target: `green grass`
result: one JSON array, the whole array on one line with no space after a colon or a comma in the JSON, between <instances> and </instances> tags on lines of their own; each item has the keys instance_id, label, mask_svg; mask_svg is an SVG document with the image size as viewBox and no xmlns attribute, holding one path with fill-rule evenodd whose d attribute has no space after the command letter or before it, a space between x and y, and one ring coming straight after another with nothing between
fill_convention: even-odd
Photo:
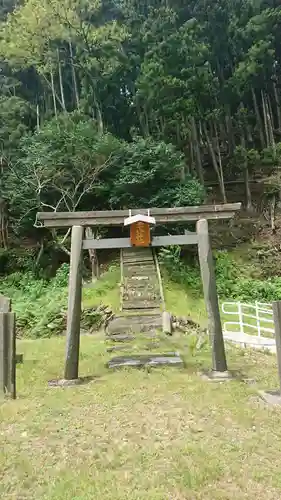
<instances>
[{"instance_id":1,"label":"green grass","mask_svg":"<svg viewBox=\"0 0 281 500\"><path fill-rule=\"evenodd\" d=\"M178 347L186 362L186 367L182 370L174 368L109 372L105 367L107 359L103 336L83 336L81 340L80 374L97 376L92 382L78 387L60 388L49 388L46 381L62 376L64 359L65 338L18 341L18 352L24 353L24 364L17 367L18 397L17 401L5 401L0 407L1 448L0 453L0 494L2 499L57 500L112 500L184 500L279 500L281 493L280 458L281 410L265 408L256 401L256 388L274 388L277 384L277 370L274 356L232 348L228 353L230 368L242 370L247 376L255 379L255 384L249 385L237 380L223 384L203 382L197 374L197 369L210 366L210 354L208 348L192 356L188 348L187 337L177 338Z\"/></svg>"},{"instance_id":2,"label":"green grass","mask_svg":"<svg viewBox=\"0 0 281 500\"><path fill-rule=\"evenodd\" d=\"M166 279L165 282L165 291L166 309L174 314L178 316L189 316L203 327L207 327L207 315L203 297L196 296L191 290L187 289L186 290L180 285ZM238 322L238 314L224 314L221 309L223 302L229 302L223 298L220 302L221 317L222 323L227 322ZM258 335L257 330L247 325L243 327L245 333L251 335ZM257 322L255 319L243 316L243 322L256 326ZM255 309L243 307L243 314L255 315ZM240 326L233 324L228 326L228 330L240 332ZM261 320L260 323L261 328L273 328L273 325ZM262 332L263 337L273 337L273 335L269 332ZM230 311L235 311L238 309L234 306L230 306L226 309ZM261 314L261 317L265 317L271 319L270 315ZM232 299L231 298L230 302L238 302Z\"/></svg>"},{"instance_id":3,"label":"green grass","mask_svg":"<svg viewBox=\"0 0 281 500\"><path fill-rule=\"evenodd\" d=\"M191 316L192 319L202 325L206 325L207 316L205 309L204 301L202 297L198 297L188 290L186 290L180 285L166 279L164 283L165 287L164 293L165 295L166 309L173 314L179 316Z\"/></svg>"},{"instance_id":4,"label":"green grass","mask_svg":"<svg viewBox=\"0 0 281 500\"><path fill-rule=\"evenodd\" d=\"M102 303L111 307L114 312L118 312L120 307L120 291L119 287L121 278L119 265L115 264L110 267L101 277L88 288L84 287L83 290L83 307L89 307L98 305Z\"/></svg>"}]
</instances>

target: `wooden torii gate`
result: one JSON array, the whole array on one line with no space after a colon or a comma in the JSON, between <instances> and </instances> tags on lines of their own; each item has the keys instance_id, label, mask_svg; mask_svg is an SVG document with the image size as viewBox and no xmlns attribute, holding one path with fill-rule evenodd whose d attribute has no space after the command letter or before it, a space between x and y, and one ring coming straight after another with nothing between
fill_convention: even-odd
<instances>
[{"instance_id":1,"label":"wooden torii gate","mask_svg":"<svg viewBox=\"0 0 281 500\"><path fill-rule=\"evenodd\" d=\"M209 205L186 207L164 208L153 208L149 210L150 216L154 218L156 224L196 222L196 232L185 231L183 235L157 236L152 237L150 243L151 247L174 245L187 245L194 244L198 245L198 251L205 303L208 316L208 329L212 352L212 372L227 372L227 366L219 307L216 285L214 266L208 228L208 220L222 220L231 218L241 209L241 203ZM114 210L110 211L64 212L38 212L37 221L47 228L67 228L72 227L68 305L66 354L64 376L66 380L78 380L79 368L80 326L82 290L81 258L83 249L99 249L128 248L132 246L130 238L110 238L104 239L84 238L84 228L92 226L123 226L128 214L128 210ZM148 211L144 209L130 210L130 216L141 215L147 215Z\"/></svg>"}]
</instances>

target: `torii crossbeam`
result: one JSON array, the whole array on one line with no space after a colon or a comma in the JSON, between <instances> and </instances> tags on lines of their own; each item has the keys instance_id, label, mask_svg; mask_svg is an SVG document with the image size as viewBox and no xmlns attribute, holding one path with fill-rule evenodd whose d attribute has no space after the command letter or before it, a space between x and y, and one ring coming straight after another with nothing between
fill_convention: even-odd
<instances>
[{"instance_id":1,"label":"torii crossbeam","mask_svg":"<svg viewBox=\"0 0 281 500\"><path fill-rule=\"evenodd\" d=\"M213 260L208 228L208 220L222 220L232 218L241 208L241 202L232 204L206 205L187 207L159 208L152 208L148 211L158 224L196 222L196 232L187 232L183 235L167 236L157 236L151 237L150 246L184 245L197 244L205 302L208 315L208 328L212 352L212 372L227 372L227 366L216 286ZM66 212L38 212L37 217L37 222L41 223L42 227L53 228L66 228L72 227L68 306L67 325L67 342L64 378L68 380L78 380L80 333L81 298L82 288L81 261L82 249L100 248L124 248L132 246L132 241L128 238L90 239L84 239L84 228L94 226L124 226L124 219L128 217L128 210L114 210L110 211ZM147 215L147 209L135 209L130 211L130 216L141 215Z\"/></svg>"}]
</instances>

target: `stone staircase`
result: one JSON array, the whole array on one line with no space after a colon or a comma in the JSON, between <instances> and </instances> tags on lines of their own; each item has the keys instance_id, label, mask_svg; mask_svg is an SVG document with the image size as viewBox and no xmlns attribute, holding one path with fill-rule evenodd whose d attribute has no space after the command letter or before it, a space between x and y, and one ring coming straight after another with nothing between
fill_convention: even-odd
<instances>
[{"instance_id":1,"label":"stone staircase","mask_svg":"<svg viewBox=\"0 0 281 500\"><path fill-rule=\"evenodd\" d=\"M112 322L108 325L107 332L107 338L116 342L123 342L133 340L144 334L147 338L155 336L157 331L162 328L162 310L164 307L164 301L161 292L161 278L157 270L156 262L153 254L151 248L131 248L129 249L121 250L121 275L120 306L121 314L115 317Z\"/></svg>"},{"instance_id":2,"label":"stone staircase","mask_svg":"<svg viewBox=\"0 0 281 500\"><path fill-rule=\"evenodd\" d=\"M154 256L150 248L124 249L121 253L122 290L122 301L121 306L123 311L138 311L142 310L159 312L161 306L164 305L161 296L159 277L156 267Z\"/></svg>"},{"instance_id":3,"label":"stone staircase","mask_svg":"<svg viewBox=\"0 0 281 500\"><path fill-rule=\"evenodd\" d=\"M155 353L155 349L167 350L165 343L166 337L162 332L162 312L165 308L161 277L157 260L151 248L129 248L121 251L120 257L121 265L120 312L107 326L106 337L109 352L127 351L127 355L112 358L108 364L109 368L115 368L132 366L139 367L143 366L174 365L182 367L184 363L178 353L170 352L170 347L168 352ZM139 350L150 351L150 354L136 354Z\"/></svg>"}]
</instances>

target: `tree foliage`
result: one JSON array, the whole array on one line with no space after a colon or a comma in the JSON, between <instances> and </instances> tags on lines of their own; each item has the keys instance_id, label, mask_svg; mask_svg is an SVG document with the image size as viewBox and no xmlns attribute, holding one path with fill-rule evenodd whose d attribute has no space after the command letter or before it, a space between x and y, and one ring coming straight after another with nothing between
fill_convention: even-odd
<instances>
[{"instance_id":1,"label":"tree foliage","mask_svg":"<svg viewBox=\"0 0 281 500\"><path fill-rule=\"evenodd\" d=\"M144 3L133 0L26 0L19 2L7 0L0 6L0 140L2 164L1 177L1 196L10 201L10 227L29 232L37 208L65 210L202 203L208 182L216 180L220 190L220 201L227 201L226 180L242 179L245 186L245 204L252 207L251 176L274 176L279 163L281 124L280 90L281 86L281 7L274 1L232 0L190 0L184 3L178 0L148 0Z\"/></svg>"}]
</instances>

